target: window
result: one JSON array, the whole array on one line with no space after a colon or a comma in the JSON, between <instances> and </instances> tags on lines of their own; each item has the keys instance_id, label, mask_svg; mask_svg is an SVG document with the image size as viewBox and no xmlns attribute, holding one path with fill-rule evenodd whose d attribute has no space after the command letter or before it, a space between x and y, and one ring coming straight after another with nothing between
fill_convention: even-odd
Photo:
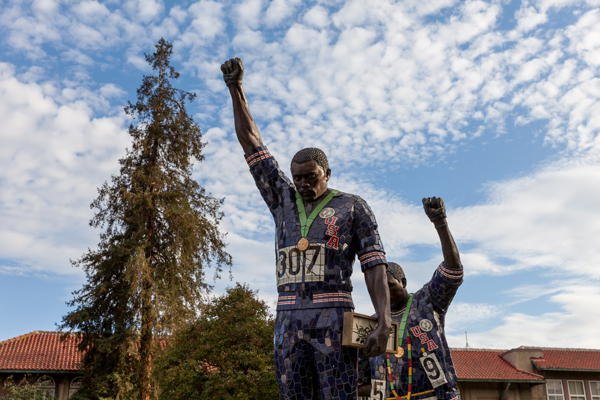
<instances>
[{"instance_id":1,"label":"window","mask_svg":"<svg viewBox=\"0 0 600 400\"><path fill-rule=\"evenodd\" d=\"M592 400L600 400L600 381L590 381L590 388L591 396Z\"/></svg>"},{"instance_id":2,"label":"window","mask_svg":"<svg viewBox=\"0 0 600 400\"><path fill-rule=\"evenodd\" d=\"M564 400L564 394L563 390L562 381L558 380L547 380L546 386L548 398L548 400Z\"/></svg>"},{"instance_id":3,"label":"window","mask_svg":"<svg viewBox=\"0 0 600 400\"><path fill-rule=\"evenodd\" d=\"M568 381L568 385L570 400L586 400L585 398L585 394L583 381Z\"/></svg>"},{"instance_id":4,"label":"window","mask_svg":"<svg viewBox=\"0 0 600 400\"><path fill-rule=\"evenodd\" d=\"M38 379L36 383L36 387L43 393L44 393L44 397L50 399L54 399L55 397L55 383L53 379L47 376L44 376L39 379Z\"/></svg>"},{"instance_id":5,"label":"window","mask_svg":"<svg viewBox=\"0 0 600 400\"><path fill-rule=\"evenodd\" d=\"M81 377L80 379L79 377L72 380L69 387L69 392L68 396L69 398L81 388L82 386Z\"/></svg>"}]
</instances>

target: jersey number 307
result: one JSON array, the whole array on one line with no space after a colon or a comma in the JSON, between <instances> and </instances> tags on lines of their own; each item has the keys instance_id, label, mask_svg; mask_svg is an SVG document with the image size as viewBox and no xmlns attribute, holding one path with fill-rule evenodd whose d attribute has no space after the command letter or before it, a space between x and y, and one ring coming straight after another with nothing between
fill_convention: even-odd
<instances>
[{"instance_id":1,"label":"jersey number 307","mask_svg":"<svg viewBox=\"0 0 600 400\"><path fill-rule=\"evenodd\" d=\"M278 286L290 283L315 282L324 280L325 262L325 246L322 244L311 244L306 251L302 252L295 246L290 246L279 250L278 254L277 271L277 281Z\"/></svg>"}]
</instances>

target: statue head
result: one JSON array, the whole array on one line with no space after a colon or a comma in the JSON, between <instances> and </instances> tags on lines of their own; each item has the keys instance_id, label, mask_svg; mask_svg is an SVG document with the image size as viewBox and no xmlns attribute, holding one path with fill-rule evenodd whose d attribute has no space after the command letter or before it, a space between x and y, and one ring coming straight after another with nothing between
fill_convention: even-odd
<instances>
[{"instance_id":1,"label":"statue head","mask_svg":"<svg viewBox=\"0 0 600 400\"><path fill-rule=\"evenodd\" d=\"M408 297L408 293L406 290L407 283L404 272L402 268L399 264L393 262L389 262L386 270L387 274L388 287L389 287L392 309L400 307L403 303L405 304Z\"/></svg>"},{"instance_id":2,"label":"statue head","mask_svg":"<svg viewBox=\"0 0 600 400\"><path fill-rule=\"evenodd\" d=\"M327 183L330 177L331 173L326 155L322 150L315 148L306 148L297 152L294 156L291 163L291 171L294 184L296 189L304 200L313 201L317 199L327 191Z\"/></svg>"}]
</instances>

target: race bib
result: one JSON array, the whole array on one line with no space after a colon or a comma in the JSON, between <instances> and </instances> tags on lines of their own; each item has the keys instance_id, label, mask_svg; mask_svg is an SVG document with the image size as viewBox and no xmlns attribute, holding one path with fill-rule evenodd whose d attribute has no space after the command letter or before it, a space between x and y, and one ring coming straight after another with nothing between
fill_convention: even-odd
<instances>
[{"instance_id":1,"label":"race bib","mask_svg":"<svg viewBox=\"0 0 600 400\"><path fill-rule=\"evenodd\" d=\"M385 381L381 380L371 379L371 392L369 397L359 397L359 400L386 400L386 395L385 397L386 392Z\"/></svg>"},{"instance_id":2,"label":"race bib","mask_svg":"<svg viewBox=\"0 0 600 400\"><path fill-rule=\"evenodd\" d=\"M279 250L278 254L277 269L276 273L277 277L277 286L293 283L312 282L324 281L325 261L325 246L322 244L310 244L307 250L303 252L298 249L297 246L290 246Z\"/></svg>"},{"instance_id":3,"label":"race bib","mask_svg":"<svg viewBox=\"0 0 600 400\"><path fill-rule=\"evenodd\" d=\"M435 388L444 384L448 382L447 381L445 375L439 363L435 354L430 354L420 358L420 362L427 376L431 383L433 388Z\"/></svg>"}]
</instances>

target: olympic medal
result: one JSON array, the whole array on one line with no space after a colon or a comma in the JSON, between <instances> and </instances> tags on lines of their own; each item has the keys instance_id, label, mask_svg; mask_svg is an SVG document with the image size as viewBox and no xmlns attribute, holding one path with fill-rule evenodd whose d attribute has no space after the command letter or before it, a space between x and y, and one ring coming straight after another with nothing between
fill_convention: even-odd
<instances>
[{"instance_id":1,"label":"olympic medal","mask_svg":"<svg viewBox=\"0 0 600 400\"><path fill-rule=\"evenodd\" d=\"M399 346L396 355L397 358L401 358L404 354L404 350L403 348Z\"/></svg>"},{"instance_id":2,"label":"olympic medal","mask_svg":"<svg viewBox=\"0 0 600 400\"><path fill-rule=\"evenodd\" d=\"M302 237L304 238L300 239L297 245L298 249L301 251L305 251L308 249L309 245L309 241L306 238Z\"/></svg>"}]
</instances>

